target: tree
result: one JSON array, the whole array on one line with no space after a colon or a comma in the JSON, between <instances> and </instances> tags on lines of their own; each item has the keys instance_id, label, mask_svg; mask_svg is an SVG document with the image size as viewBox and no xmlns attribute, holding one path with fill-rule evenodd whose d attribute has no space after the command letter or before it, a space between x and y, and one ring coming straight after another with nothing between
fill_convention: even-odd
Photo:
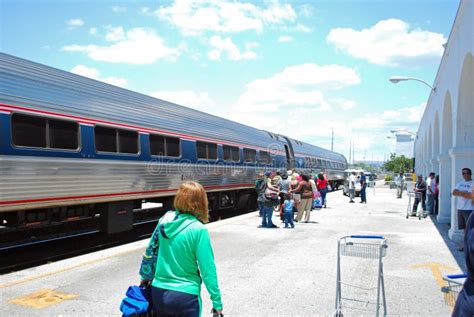
<instances>
[{"instance_id":1,"label":"tree","mask_svg":"<svg viewBox=\"0 0 474 317\"><path fill-rule=\"evenodd\" d=\"M385 163L384 165L384 169L391 172L395 173L404 172L402 173L411 172L413 169L413 160L409 158L406 158L404 155L400 156L396 156L396 154L391 152L390 156L390 160Z\"/></svg>"}]
</instances>

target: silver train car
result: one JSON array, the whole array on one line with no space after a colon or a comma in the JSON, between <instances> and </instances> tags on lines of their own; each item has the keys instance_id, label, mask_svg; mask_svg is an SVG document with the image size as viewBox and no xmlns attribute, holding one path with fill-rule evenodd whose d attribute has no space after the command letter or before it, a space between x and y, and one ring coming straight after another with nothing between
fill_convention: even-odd
<instances>
[{"instance_id":1,"label":"silver train car","mask_svg":"<svg viewBox=\"0 0 474 317\"><path fill-rule=\"evenodd\" d=\"M162 202L165 208L171 208L173 197L179 185L186 180L199 181L207 189L211 210L224 210L228 208L252 209L256 207L254 185L256 175L259 171L294 168L306 172L327 171L333 187L342 184L347 162L343 155L302 142L158 99L9 55L0 53L0 219L3 227L20 228L31 226L44 226L100 216L104 231L112 233L131 229L134 209L140 208L143 202Z\"/></svg>"}]
</instances>

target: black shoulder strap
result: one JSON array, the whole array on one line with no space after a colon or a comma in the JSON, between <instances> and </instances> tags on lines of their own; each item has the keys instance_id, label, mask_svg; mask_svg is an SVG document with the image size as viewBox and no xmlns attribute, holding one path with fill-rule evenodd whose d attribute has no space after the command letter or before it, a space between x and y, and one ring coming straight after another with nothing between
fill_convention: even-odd
<instances>
[{"instance_id":1,"label":"black shoulder strap","mask_svg":"<svg viewBox=\"0 0 474 317\"><path fill-rule=\"evenodd\" d=\"M169 238L166 234L164 229L164 225L162 224L160 224L159 227L160 232L163 237L167 239L169 239Z\"/></svg>"}]
</instances>

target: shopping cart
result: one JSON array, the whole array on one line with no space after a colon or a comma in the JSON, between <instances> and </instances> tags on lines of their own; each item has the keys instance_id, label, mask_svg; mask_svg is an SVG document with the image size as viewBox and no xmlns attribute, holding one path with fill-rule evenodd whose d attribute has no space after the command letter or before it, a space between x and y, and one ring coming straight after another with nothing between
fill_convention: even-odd
<instances>
[{"instance_id":1,"label":"shopping cart","mask_svg":"<svg viewBox=\"0 0 474 317\"><path fill-rule=\"evenodd\" d=\"M422 196L421 192L407 191L408 198L409 198L407 207L406 212L406 216L407 220L410 216L418 217L420 221L422 217L426 219L426 215L422 208L417 208L416 214L412 214L412 211L414 200L411 199L416 199L421 200Z\"/></svg>"},{"instance_id":2,"label":"shopping cart","mask_svg":"<svg viewBox=\"0 0 474 317\"><path fill-rule=\"evenodd\" d=\"M368 291L378 288L377 289L376 316L378 316L381 304L380 301L382 297L384 312L384 316L387 316L387 312L383 272L383 265L382 258L386 256L387 250L387 240L385 237L376 235L352 235L340 238L338 242L337 272L336 296L334 317L342 317L343 299L348 301L361 302L360 300L342 297L341 286L343 284L347 286ZM341 256L347 256L364 258L369 259L378 259L378 278L377 287L367 288L346 283L341 280ZM366 304L374 304L370 302L363 302Z\"/></svg>"},{"instance_id":3,"label":"shopping cart","mask_svg":"<svg viewBox=\"0 0 474 317\"><path fill-rule=\"evenodd\" d=\"M463 286L465 280L467 276L466 274L456 274L452 275L449 275L443 276L443 280L447 281L447 286L442 287L441 290L444 294L445 301L447 305L452 307L456 304L457 297Z\"/></svg>"}]
</instances>

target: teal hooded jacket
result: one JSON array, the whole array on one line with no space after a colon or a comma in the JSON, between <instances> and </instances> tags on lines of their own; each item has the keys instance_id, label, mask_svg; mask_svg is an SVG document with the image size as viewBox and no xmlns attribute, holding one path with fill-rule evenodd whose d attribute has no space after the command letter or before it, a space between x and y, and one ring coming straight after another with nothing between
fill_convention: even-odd
<instances>
[{"instance_id":1,"label":"teal hooded jacket","mask_svg":"<svg viewBox=\"0 0 474 317\"><path fill-rule=\"evenodd\" d=\"M152 286L164 289L177 291L200 296L201 286L203 280L210 295L213 306L217 311L223 308L212 247L208 230L201 222L192 215L175 211L168 211L161 219L155 231L160 231L160 225L163 225L165 236L161 232L159 235L159 247L157 265L153 281Z\"/></svg>"}]
</instances>

